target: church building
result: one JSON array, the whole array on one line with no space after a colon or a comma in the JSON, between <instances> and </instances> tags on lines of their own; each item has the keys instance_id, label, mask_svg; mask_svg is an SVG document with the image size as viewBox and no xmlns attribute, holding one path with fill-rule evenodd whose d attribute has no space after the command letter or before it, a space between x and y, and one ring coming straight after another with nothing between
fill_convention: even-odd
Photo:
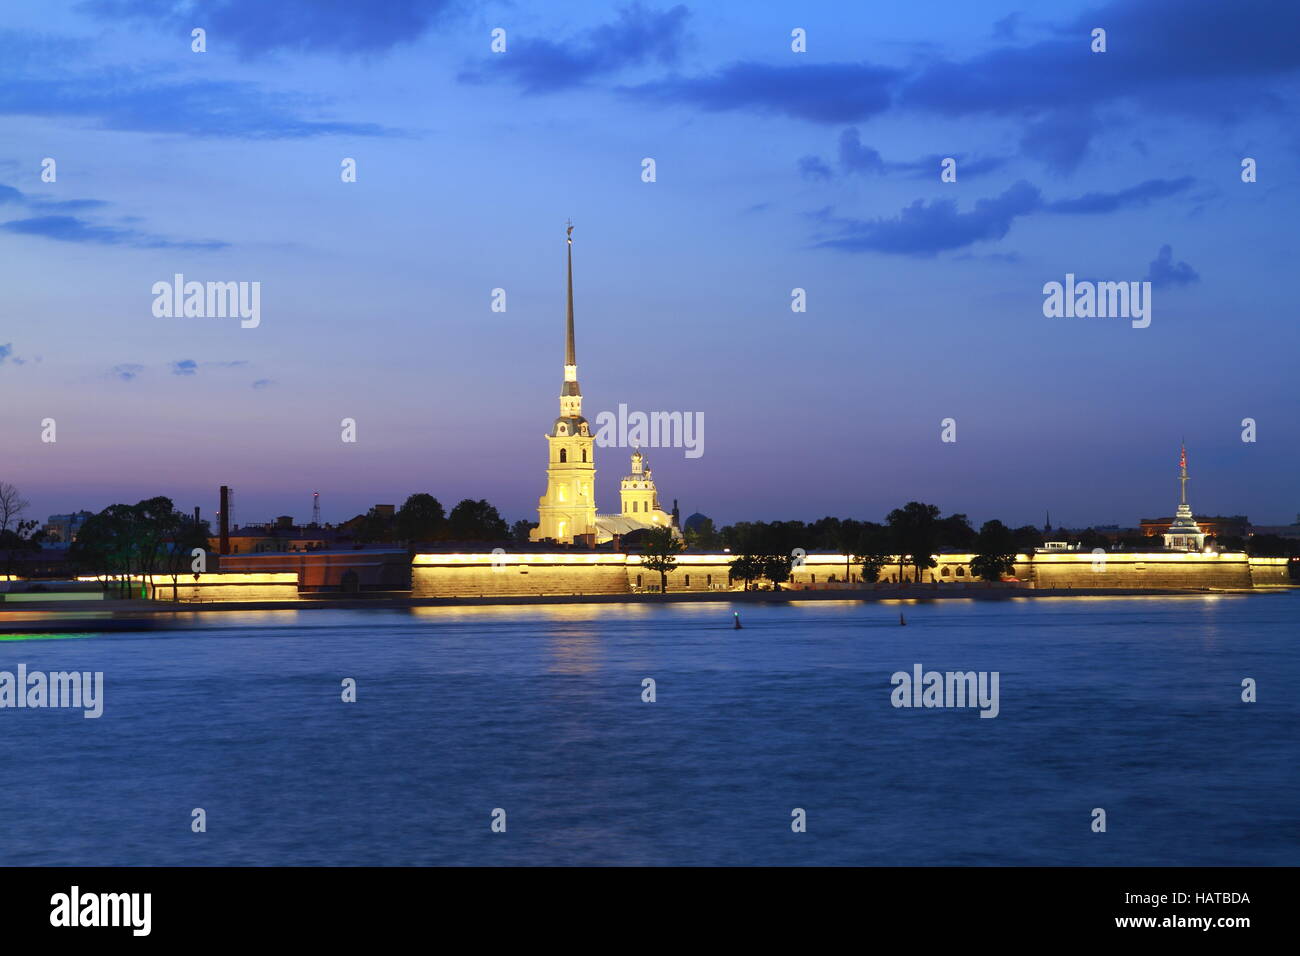
<instances>
[{"instance_id":1,"label":"church building","mask_svg":"<svg viewBox=\"0 0 1300 956\"><path fill-rule=\"evenodd\" d=\"M661 510L653 477L639 449L632 454L631 471L621 481L621 514L598 516L595 498L594 436L589 423L582 413L582 396L577 377L575 341L572 254L572 225L567 226L567 308L564 374L560 400L560 413L546 437L548 445L547 485L545 494L539 498L539 525L530 532L530 540L592 545L612 540L614 536L654 527L671 527L679 538L675 517Z\"/></svg>"}]
</instances>

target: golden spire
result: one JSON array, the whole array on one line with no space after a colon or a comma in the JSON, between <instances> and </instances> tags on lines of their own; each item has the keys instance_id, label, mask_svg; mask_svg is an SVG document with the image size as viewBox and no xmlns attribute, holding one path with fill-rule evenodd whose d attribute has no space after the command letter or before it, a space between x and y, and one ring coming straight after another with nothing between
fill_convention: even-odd
<instances>
[{"instance_id":1,"label":"golden spire","mask_svg":"<svg viewBox=\"0 0 1300 956\"><path fill-rule=\"evenodd\" d=\"M567 224L566 237L568 254L567 320L565 366L576 366L576 353L574 335L573 277L572 276L572 239L573 223L568 219Z\"/></svg>"}]
</instances>

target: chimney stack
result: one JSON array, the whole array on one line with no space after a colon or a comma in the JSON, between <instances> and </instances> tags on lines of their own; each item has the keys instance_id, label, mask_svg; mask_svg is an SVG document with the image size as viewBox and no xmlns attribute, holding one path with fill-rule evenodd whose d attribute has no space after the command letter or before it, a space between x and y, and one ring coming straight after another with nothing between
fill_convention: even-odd
<instances>
[{"instance_id":1,"label":"chimney stack","mask_svg":"<svg viewBox=\"0 0 1300 956\"><path fill-rule=\"evenodd\" d=\"M220 524L219 555L229 554L229 487L222 485L220 489Z\"/></svg>"}]
</instances>

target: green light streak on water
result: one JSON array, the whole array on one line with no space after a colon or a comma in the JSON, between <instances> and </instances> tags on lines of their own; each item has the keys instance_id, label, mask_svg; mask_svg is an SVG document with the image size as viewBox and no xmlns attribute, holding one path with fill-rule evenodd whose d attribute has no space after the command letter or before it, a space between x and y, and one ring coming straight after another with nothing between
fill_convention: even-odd
<instances>
[{"instance_id":1,"label":"green light streak on water","mask_svg":"<svg viewBox=\"0 0 1300 956\"><path fill-rule=\"evenodd\" d=\"M97 633L41 633L19 634L0 634L0 642L11 641L80 639L101 636Z\"/></svg>"}]
</instances>

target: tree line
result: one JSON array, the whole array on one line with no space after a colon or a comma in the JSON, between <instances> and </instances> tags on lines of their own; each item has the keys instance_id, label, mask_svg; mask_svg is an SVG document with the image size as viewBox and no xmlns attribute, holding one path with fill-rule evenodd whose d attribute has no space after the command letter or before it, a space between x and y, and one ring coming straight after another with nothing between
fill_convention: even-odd
<instances>
[{"instance_id":1,"label":"tree line","mask_svg":"<svg viewBox=\"0 0 1300 956\"><path fill-rule=\"evenodd\" d=\"M415 493L390 517L374 509L345 523L339 527L350 531L354 540L365 543L402 542L468 541L500 542L510 540L511 529L495 507L485 500L462 499L448 514L436 497L426 493Z\"/></svg>"}]
</instances>

